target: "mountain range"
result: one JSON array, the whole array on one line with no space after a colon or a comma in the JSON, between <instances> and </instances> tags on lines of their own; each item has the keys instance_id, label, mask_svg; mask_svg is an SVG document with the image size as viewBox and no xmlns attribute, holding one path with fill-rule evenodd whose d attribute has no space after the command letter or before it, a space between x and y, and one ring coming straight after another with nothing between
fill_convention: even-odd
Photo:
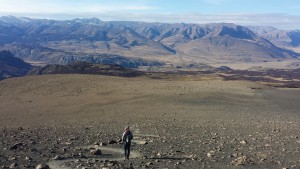
<instances>
[{"instance_id":1,"label":"mountain range","mask_svg":"<svg viewBox=\"0 0 300 169\"><path fill-rule=\"evenodd\" d=\"M2 16L0 19L0 50L9 50L17 57L29 62L34 62L38 61L44 63L67 64L77 61L88 61L96 63L106 63L119 64L130 67L188 63L227 63L231 62L244 63L250 63L276 61L281 61L299 59L300 45L300 31L296 30L292 31L280 30L270 27L248 27L230 23L198 24L190 24L180 23L176 24L160 23L131 22L127 21L102 21L96 18L86 19L60 20L33 19L23 17L19 18L11 16Z\"/></svg>"},{"instance_id":2,"label":"mountain range","mask_svg":"<svg viewBox=\"0 0 300 169\"><path fill-rule=\"evenodd\" d=\"M277 46L284 48L290 49L296 52L300 52L300 30L290 30L292 31L284 30L279 30L275 28L271 27L262 27L256 26L258 27L247 27L258 35L268 40Z\"/></svg>"}]
</instances>

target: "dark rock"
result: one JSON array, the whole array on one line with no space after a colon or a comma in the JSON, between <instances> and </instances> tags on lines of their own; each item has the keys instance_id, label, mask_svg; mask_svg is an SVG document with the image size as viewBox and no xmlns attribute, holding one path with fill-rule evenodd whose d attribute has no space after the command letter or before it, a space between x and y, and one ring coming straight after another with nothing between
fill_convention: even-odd
<instances>
[{"instance_id":1,"label":"dark rock","mask_svg":"<svg viewBox=\"0 0 300 169\"><path fill-rule=\"evenodd\" d=\"M91 154L94 155L102 155L102 153L100 149L95 149L97 150L91 150Z\"/></svg>"},{"instance_id":2,"label":"dark rock","mask_svg":"<svg viewBox=\"0 0 300 169\"><path fill-rule=\"evenodd\" d=\"M101 146L107 146L107 143L105 143L101 142L100 145Z\"/></svg>"},{"instance_id":3,"label":"dark rock","mask_svg":"<svg viewBox=\"0 0 300 169\"><path fill-rule=\"evenodd\" d=\"M80 152L77 156L81 158L86 158L86 156L81 153Z\"/></svg>"},{"instance_id":4,"label":"dark rock","mask_svg":"<svg viewBox=\"0 0 300 169\"><path fill-rule=\"evenodd\" d=\"M32 140L31 142L30 140L30 144L36 144L36 142Z\"/></svg>"},{"instance_id":5,"label":"dark rock","mask_svg":"<svg viewBox=\"0 0 300 169\"><path fill-rule=\"evenodd\" d=\"M27 156L25 158L26 161L32 161L33 159Z\"/></svg>"},{"instance_id":6,"label":"dark rock","mask_svg":"<svg viewBox=\"0 0 300 169\"><path fill-rule=\"evenodd\" d=\"M177 162L176 165L178 165L183 164L181 162Z\"/></svg>"},{"instance_id":7,"label":"dark rock","mask_svg":"<svg viewBox=\"0 0 300 169\"><path fill-rule=\"evenodd\" d=\"M111 142L110 140L108 144L117 144L117 141L115 140L111 140Z\"/></svg>"},{"instance_id":8,"label":"dark rock","mask_svg":"<svg viewBox=\"0 0 300 169\"><path fill-rule=\"evenodd\" d=\"M19 147L23 145L23 143L18 143L14 144L11 148L10 146L10 150L15 150L19 148Z\"/></svg>"}]
</instances>

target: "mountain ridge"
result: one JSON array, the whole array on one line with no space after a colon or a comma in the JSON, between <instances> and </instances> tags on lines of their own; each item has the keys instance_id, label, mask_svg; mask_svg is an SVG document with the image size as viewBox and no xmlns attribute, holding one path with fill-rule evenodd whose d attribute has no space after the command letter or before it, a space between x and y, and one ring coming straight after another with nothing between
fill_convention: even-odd
<instances>
[{"instance_id":1,"label":"mountain ridge","mask_svg":"<svg viewBox=\"0 0 300 169\"><path fill-rule=\"evenodd\" d=\"M259 62L268 61L280 61L299 58L300 54L293 50L287 45L281 45L278 40L274 40L266 35L277 30L276 28L267 28L249 27L228 23L196 24L191 24L179 23L175 24L163 23L154 23L127 21L103 21L96 18L65 20L61 21L55 20L20 18L9 16L5 17L0 17L0 50L10 50L16 56L26 60L34 60L49 63L64 64L61 58L72 57L78 60L88 57L103 56L103 55L112 56L114 55L130 59L145 60L179 64L188 62L195 63ZM292 35L296 40L290 44L298 45L299 34Z\"/></svg>"}]
</instances>

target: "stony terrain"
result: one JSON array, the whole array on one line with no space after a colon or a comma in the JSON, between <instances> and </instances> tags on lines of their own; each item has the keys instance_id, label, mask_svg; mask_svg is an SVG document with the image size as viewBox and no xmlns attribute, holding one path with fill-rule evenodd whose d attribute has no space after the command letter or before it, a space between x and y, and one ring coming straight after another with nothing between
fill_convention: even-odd
<instances>
[{"instance_id":1,"label":"stony terrain","mask_svg":"<svg viewBox=\"0 0 300 169\"><path fill-rule=\"evenodd\" d=\"M41 164L47 165L53 168L300 168L300 138L299 89L274 89L253 82L233 81L224 81L216 75L201 75L192 78L189 76L163 79L144 77L127 78L93 75L44 75L7 79L0 82L0 168L34 168ZM134 135L133 153L130 160L123 160L121 145L117 143L123 131L124 125L130 125Z\"/></svg>"}]
</instances>

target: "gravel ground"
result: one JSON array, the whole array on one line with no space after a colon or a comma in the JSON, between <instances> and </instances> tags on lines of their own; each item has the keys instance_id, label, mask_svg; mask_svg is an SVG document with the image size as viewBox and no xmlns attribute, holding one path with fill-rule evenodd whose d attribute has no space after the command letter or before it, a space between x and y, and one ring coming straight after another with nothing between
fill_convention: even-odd
<instances>
[{"instance_id":1,"label":"gravel ground","mask_svg":"<svg viewBox=\"0 0 300 169\"><path fill-rule=\"evenodd\" d=\"M300 90L294 89L274 89L248 82L234 81L224 81L213 77L198 79L183 79L169 80L150 79L146 77L129 78L89 75L48 75L9 79L0 82L0 168L35 168L40 164L48 165L52 168L300 168L300 118L298 101L300 94ZM118 142L126 125L130 126L134 135L133 152L130 160L123 160L122 147ZM97 148L102 153L95 155Z\"/></svg>"}]
</instances>

